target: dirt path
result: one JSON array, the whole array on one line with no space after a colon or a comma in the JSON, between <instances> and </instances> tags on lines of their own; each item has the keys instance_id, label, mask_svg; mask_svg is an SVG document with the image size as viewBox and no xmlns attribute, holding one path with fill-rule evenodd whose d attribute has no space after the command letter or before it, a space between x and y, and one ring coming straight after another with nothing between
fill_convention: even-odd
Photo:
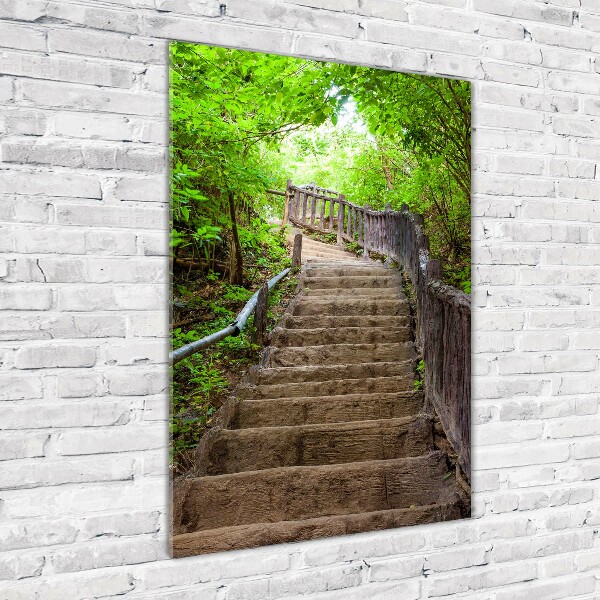
<instances>
[{"instance_id":1,"label":"dirt path","mask_svg":"<svg viewBox=\"0 0 600 600\"><path fill-rule=\"evenodd\" d=\"M461 518L465 502L445 454L435 449L433 422L421 413L423 394L414 390L414 362L416 355L412 340L409 305L401 287L398 272L357 258L338 247L303 238L303 267L300 277L301 291L274 332L260 367L253 369L223 412L221 427L215 427L203 439L197 451L198 476L178 482L175 489L173 550L176 557Z\"/></svg>"}]
</instances>

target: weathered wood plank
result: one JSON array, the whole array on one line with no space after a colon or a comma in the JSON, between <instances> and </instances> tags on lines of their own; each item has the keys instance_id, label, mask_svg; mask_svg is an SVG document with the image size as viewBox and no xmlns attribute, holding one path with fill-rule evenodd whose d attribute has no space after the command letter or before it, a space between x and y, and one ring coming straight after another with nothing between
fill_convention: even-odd
<instances>
[{"instance_id":1,"label":"weathered wood plank","mask_svg":"<svg viewBox=\"0 0 600 600\"><path fill-rule=\"evenodd\" d=\"M254 327L255 328L253 338L254 343L264 347L267 337L267 319L268 297L268 290L269 292L268 284L265 282L261 287L259 291L255 310Z\"/></svg>"},{"instance_id":2,"label":"weathered wood plank","mask_svg":"<svg viewBox=\"0 0 600 600\"><path fill-rule=\"evenodd\" d=\"M301 267L301 261L302 239L302 233L295 234L294 240L292 256L292 262L291 267L293 274L299 271Z\"/></svg>"}]
</instances>

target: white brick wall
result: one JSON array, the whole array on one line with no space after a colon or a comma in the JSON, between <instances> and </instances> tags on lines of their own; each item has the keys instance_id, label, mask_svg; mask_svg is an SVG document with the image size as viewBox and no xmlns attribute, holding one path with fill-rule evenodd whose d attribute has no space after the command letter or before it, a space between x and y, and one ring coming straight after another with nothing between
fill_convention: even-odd
<instances>
[{"instance_id":1,"label":"white brick wall","mask_svg":"<svg viewBox=\"0 0 600 600\"><path fill-rule=\"evenodd\" d=\"M600 595L600 412L600 205L600 0L0 0L0 221L0 375L0 548L0 596L2 600L111 598L201 600L338 600L454 598L475 600L598 599ZM474 264L473 519L188 559L168 560L167 397L167 325L166 42L170 38L474 79L473 260Z\"/></svg>"}]
</instances>

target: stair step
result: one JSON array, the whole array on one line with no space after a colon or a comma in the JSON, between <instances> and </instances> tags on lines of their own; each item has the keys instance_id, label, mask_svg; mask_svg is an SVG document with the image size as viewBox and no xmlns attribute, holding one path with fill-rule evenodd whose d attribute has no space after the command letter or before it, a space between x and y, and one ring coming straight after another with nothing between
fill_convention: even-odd
<instances>
[{"instance_id":1,"label":"stair step","mask_svg":"<svg viewBox=\"0 0 600 600\"><path fill-rule=\"evenodd\" d=\"M334 380L345 379L386 378L388 377L412 375L415 361L408 360L400 362L362 363L339 365L303 366L297 367L252 367L247 374L248 382L263 385L278 384L282 383L289 384L308 382L326 382Z\"/></svg>"},{"instance_id":2,"label":"stair step","mask_svg":"<svg viewBox=\"0 0 600 600\"><path fill-rule=\"evenodd\" d=\"M386 289L401 290L401 281L399 277L388 272L388 275L378 275L366 276L360 275L320 276L308 276L303 278L303 286L312 289L334 289L347 288L353 290L363 288Z\"/></svg>"},{"instance_id":3,"label":"stair step","mask_svg":"<svg viewBox=\"0 0 600 600\"><path fill-rule=\"evenodd\" d=\"M366 263L362 265L354 264L347 266L308 266L304 272L307 278L317 278L342 277L346 278L357 277L386 277L393 276L399 279L399 275L397 270L388 269L382 266L377 266L373 264Z\"/></svg>"},{"instance_id":4,"label":"stair step","mask_svg":"<svg viewBox=\"0 0 600 600\"><path fill-rule=\"evenodd\" d=\"M217 475L247 471L256 471L280 467L326 465L372 460L383 460L420 455L433 450L432 424L429 420L414 417L294 426L263 427L233 430L213 428L204 435L196 453L197 475Z\"/></svg>"},{"instance_id":5,"label":"stair step","mask_svg":"<svg viewBox=\"0 0 600 600\"><path fill-rule=\"evenodd\" d=\"M392 300L405 299L406 297L400 288L393 289L389 288L319 288L315 289L308 287L302 287L300 298L325 298L337 300L353 299L359 297L369 301L374 298L378 300L383 299Z\"/></svg>"},{"instance_id":6,"label":"stair step","mask_svg":"<svg viewBox=\"0 0 600 600\"><path fill-rule=\"evenodd\" d=\"M411 341L412 333L409 327L398 328L384 327L349 327L302 329L292 329L277 327L271 332L271 345L278 347L292 346L296 347L320 345L360 343L367 344L382 343L405 342Z\"/></svg>"},{"instance_id":7,"label":"stair step","mask_svg":"<svg viewBox=\"0 0 600 600\"><path fill-rule=\"evenodd\" d=\"M346 515L320 517L297 521L281 521L273 523L255 523L181 534L172 537L173 557L177 558L215 552L257 547L275 544L309 540L319 538L382 530L393 528L453 520L462 517L461 508L458 502L447 503Z\"/></svg>"},{"instance_id":8,"label":"stair step","mask_svg":"<svg viewBox=\"0 0 600 600\"><path fill-rule=\"evenodd\" d=\"M277 366L330 365L339 365L372 362L387 362L408 360L416 358L416 353L412 342L399 343L349 344L339 344L296 347L268 348L265 365L270 367Z\"/></svg>"},{"instance_id":9,"label":"stair step","mask_svg":"<svg viewBox=\"0 0 600 600\"><path fill-rule=\"evenodd\" d=\"M293 383L283 383L264 385L247 384L238 386L236 393L241 399L265 399L303 397L314 398L339 395L346 395L356 393L390 393L412 391L414 387L414 377L411 373L399 376L379 377L360 379L336 379L325 382L320 381Z\"/></svg>"},{"instance_id":10,"label":"stair step","mask_svg":"<svg viewBox=\"0 0 600 600\"><path fill-rule=\"evenodd\" d=\"M299 397L268 399L232 399L231 419L227 425L231 429L278 426L283 425L298 425L400 418L418 414L423 405L423 392L411 391L400 392L355 393L316 397Z\"/></svg>"},{"instance_id":11,"label":"stair step","mask_svg":"<svg viewBox=\"0 0 600 600\"><path fill-rule=\"evenodd\" d=\"M358 327L365 328L372 327L381 328L388 327L392 328L409 327L412 323L412 317L408 315L361 315L357 316L317 315L301 316L285 315L279 325L288 329L344 328L349 327Z\"/></svg>"},{"instance_id":12,"label":"stair step","mask_svg":"<svg viewBox=\"0 0 600 600\"><path fill-rule=\"evenodd\" d=\"M348 297L340 298L321 298L317 296L315 297L301 297L294 307L293 314L298 316L317 315L367 315L408 316L410 312L409 303L405 300L399 300L384 298L371 298L373 297L361 298Z\"/></svg>"},{"instance_id":13,"label":"stair step","mask_svg":"<svg viewBox=\"0 0 600 600\"><path fill-rule=\"evenodd\" d=\"M319 268L331 269L348 268L367 268L378 267L385 268L383 263L374 261L366 260L362 257L358 257L349 253L348 252L349 260L342 263L329 261L322 259L315 258L306 260L306 269Z\"/></svg>"},{"instance_id":14,"label":"stair step","mask_svg":"<svg viewBox=\"0 0 600 600\"><path fill-rule=\"evenodd\" d=\"M174 520L177 534L254 523L272 523L338 515L344 515L454 502L457 497L456 484L452 477L445 478L448 468L445 456L437 451L424 456L331 465L285 467L223 475L185 479L176 494Z\"/></svg>"},{"instance_id":15,"label":"stair step","mask_svg":"<svg viewBox=\"0 0 600 600\"><path fill-rule=\"evenodd\" d=\"M302 260L307 261L313 259L325 260L326 259L332 262L338 262L346 264L350 262L359 261L359 259L347 253L331 254L323 252L317 251L310 252L308 251L302 253Z\"/></svg>"}]
</instances>

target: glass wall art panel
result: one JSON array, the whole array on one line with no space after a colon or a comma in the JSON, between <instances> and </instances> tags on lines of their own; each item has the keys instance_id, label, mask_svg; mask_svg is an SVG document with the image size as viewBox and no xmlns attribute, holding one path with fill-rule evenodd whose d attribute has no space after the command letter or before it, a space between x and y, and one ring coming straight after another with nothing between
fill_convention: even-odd
<instances>
[{"instance_id":1,"label":"glass wall art panel","mask_svg":"<svg viewBox=\"0 0 600 600\"><path fill-rule=\"evenodd\" d=\"M173 557L179 557L453 520L470 517L471 277L471 84L464 81L173 41L170 46L172 343L171 448Z\"/></svg>"}]
</instances>

